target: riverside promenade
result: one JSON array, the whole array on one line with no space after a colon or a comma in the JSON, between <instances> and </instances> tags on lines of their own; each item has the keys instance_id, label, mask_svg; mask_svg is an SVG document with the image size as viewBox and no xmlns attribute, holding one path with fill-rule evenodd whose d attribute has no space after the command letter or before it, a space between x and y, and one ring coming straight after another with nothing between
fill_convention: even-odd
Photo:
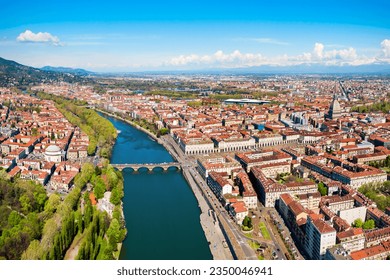
<instances>
[{"instance_id":1,"label":"riverside promenade","mask_svg":"<svg viewBox=\"0 0 390 280\"><path fill-rule=\"evenodd\" d=\"M177 161L181 163L183 175L191 188L197 200L201 212L200 217L200 222L206 238L209 243L209 247L214 260L234 260L236 255L233 248L227 245L230 240L226 240L222 227L212 207L205 197L196 179L191 171L194 164L185 158L184 154L171 144L163 138L158 138L158 142L164 146L165 148Z\"/></svg>"}]
</instances>

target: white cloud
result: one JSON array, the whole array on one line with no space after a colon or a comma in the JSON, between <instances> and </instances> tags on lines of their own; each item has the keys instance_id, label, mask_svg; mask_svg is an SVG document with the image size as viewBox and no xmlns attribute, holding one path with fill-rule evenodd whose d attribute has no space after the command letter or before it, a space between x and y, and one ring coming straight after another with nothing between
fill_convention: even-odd
<instances>
[{"instance_id":1,"label":"white cloud","mask_svg":"<svg viewBox=\"0 0 390 280\"><path fill-rule=\"evenodd\" d=\"M19 42L24 42L43 43L50 43L57 46L62 45L58 37L51 34L47 32L42 32L34 33L30 30L26 30L25 32L20 33L18 37L15 39Z\"/></svg>"},{"instance_id":2,"label":"white cloud","mask_svg":"<svg viewBox=\"0 0 390 280\"><path fill-rule=\"evenodd\" d=\"M388 39L386 39L381 42L381 46L384 57L389 58L390 58L390 40Z\"/></svg>"},{"instance_id":3,"label":"white cloud","mask_svg":"<svg viewBox=\"0 0 390 280\"><path fill-rule=\"evenodd\" d=\"M192 65L207 65L223 67L232 67L255 66L264 63L264 57L260 54L256 54L248 53L244 54L237 50L236 50L231 53L225 53L220 50L211 55L199 55L193 54L187 55L183 55L173 58L165 64L177 66Z\"/></svg>"},{"instance_id":4,"label":"white cloud","mask_svg":"<svg viewBox=\"0 0 390 280\"><path fill-rule=\"evenodd\" d=\"M320 43L315 43L314 50L313 49L313 54L314 58L321 60L323 56L324 45Z\"/></svg>"},{"instance_id":5,"label":"white cloud","mask_svg":"<svg viewBox=\"0 0 390 280\"><path fill-rule=\"evenodd\" d=\"M290 66L302 64L309 64L332 65L338 66L345 65L360 65L373 63L378 61L379 57L371 57L359 56L354 48L350 47L341 49L327 49L324 44L316 42L311 52L304 52L303 54L294 56L284 55L273 57L266 57L259 53L243 53L238 50L231 53L225 53L220 50L211 55L201 55L195 54L178 56L165 63L164 65L183 66L221 67L225 68L246 67L267 65L276 66ZM384 40L381 45L385 56L390 57L390 40ZM389 60L381 58L381 62L388 62Z\"/></svg>"}]
</instances>

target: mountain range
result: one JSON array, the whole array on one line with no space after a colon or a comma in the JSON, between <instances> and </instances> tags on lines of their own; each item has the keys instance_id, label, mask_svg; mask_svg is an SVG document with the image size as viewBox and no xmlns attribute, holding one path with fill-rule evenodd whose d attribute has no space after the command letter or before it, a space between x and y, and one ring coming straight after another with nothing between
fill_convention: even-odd
<instances>
[{"instance_id":1,"label":"mountain range","mask_svg":"<svg viewBox=\"0 0 390 280\"><path fill-rule=\"evenodd\" d=\"M334 74L338 75L345 74L390 75L390 64L376 64L356 66L334 66L312 65L306 64L291 66L265 66L241 68L221 69L187 70L167 70L135 72L109 73L96 73L82 69L77 69L66 67L58 67L46 66L40 69L20 64L14 61L8 60L0 57L0 86L15 86L20 88L46 82L64 82L75 83L92 82L88 77L94 76L101 77L123 77L137 75L170 74L193 74L246 75L267 75L272 74L281 75L286 74L290 75L297 74L317 74L321 75Z\"/></svg>"},{"instance_id":2,"label":"mountain range","mask_svg":"<svg viewBox=\"0 0 390 280\"><path fill-rule=\"evenodd\" d=\"M64 73L73 74L80 76L90 76L95 74L94 72L88 71L84 69L76 68L65 67L61 67L43 66L45 67L40 68L41 70L48 71Z\"/></svg>"}]
</instances>

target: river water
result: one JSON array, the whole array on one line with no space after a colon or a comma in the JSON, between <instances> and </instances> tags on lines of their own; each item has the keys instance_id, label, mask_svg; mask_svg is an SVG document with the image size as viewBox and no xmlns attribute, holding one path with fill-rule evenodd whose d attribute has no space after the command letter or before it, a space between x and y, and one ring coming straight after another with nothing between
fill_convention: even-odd
<instances>
[{"instance_id":1,"label":"river water","mask_svg":"<svg viewBox=\"0 0 390 280\"><path fill-rule=\"evenodd\" d=\"M204 260L213 259L201 226L199 218L200 212L197 202L191 190L180 171L170 170L165 172L159 169L152 172L143 169L135 173L130 169L125 169L123 173L124 179L124 213L126 221L127 236L123 243L120 259L125 260ZM114 118L100 114L112 122L116 129L120 131L116 142L113 148L111 163L157 163L174 161L164 147L156 142L145 133L136 129L130 125Z\"/></svg>"}]
</instances>

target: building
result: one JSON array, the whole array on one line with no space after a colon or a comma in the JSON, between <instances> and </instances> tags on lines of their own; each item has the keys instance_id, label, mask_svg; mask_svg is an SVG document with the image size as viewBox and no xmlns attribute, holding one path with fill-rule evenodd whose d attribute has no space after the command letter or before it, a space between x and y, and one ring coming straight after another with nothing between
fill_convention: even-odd
<instances>
[{"instance_id":1,"label":"building","mask_svg":"<svg viewBox=\"0 0 390 280\"><path fill-rule=\"evenodd\" d=\"M338 216L346 221L350 224L352 224L355 220L360 218L363 221L365 221L366 217L367 209L365 206L359 206L361 207L356 207L349 209L344 210L340 210L338 213Z\"/></svg>"},{"instance_id":2,"label":"building","mask_svg":"<svg viewBox=\"0 0 390 280\"><path fill-rule=\"evenodd\" d=\"M248 215L248 210L245 206L245 203L242 201L234 201L228 205L228 210L230 214L234 217L237 224L241 225L246 215L247 217Z\"/></svg>"},{"instance_id":3,"label":"building","mask_svg":"<svg viewBox=\"0 0 390 280\"><path fill-rule=\"evenodd\" d=\"M351 258L354 260L385 260L389 255L390 257L390 241L384 241L386 242L381 242L380 244L370 247L354 252L351 253Z\"/></svg>"},{"instance_id":4,"label":"building","mask_svg":"<svg viewBox=\"0 0 390 280\"><path fill-rule=\"evenodd\" d=\"M296 195L300 203L303 207L308 209L311 210L317 209L319 206L319 204L321 199L321 195L319 192L315 192L313 193L308 193Z\"/></svg>"},{"instance_id":5,"label":"building","mask_svg":"<svg viewBox=\"0 0 390 280\"><path fill-rule=\"evenodd\" d=\"M333 99L333 100L330 106L327 116L328 118L333 120L341 117L341 108L339 103L335 95Z\"/></svg>"},{"instance_id":6,"label":"building","mask_svg":"<svg viewBox=\"0 0 390 280\"><path fill-rule=\"evenodd\" d=\"M306 251L310 258L314 260L321 260L325 259L326 249L333 247L336 243L336 230L324 221L320 219L313 220L309 215L308 217L306 227Z\"/></svg>"},{"instance_id":7,"label":"building","mask_svg":"<svg viewBox=\"0 0 390 280\"><path fill-rule=\"evenodd\" d=\"M287 193L293 196L302 194L313 193L317 192L317 188L316 184L310 181L294 182L282 184L272 179L268 178L264 172L263 173L262 167L254 167L251 169L251 173L256 183L255 187L260 201L265 207L275 207L277 201L282 193Z\"/></svg>"},{"instance_id":8,"label":"building","mask_svg":"<svg viewBox=\"0 0 390 280\"><path fill-rule=\"evenodd\" d=\"M237 174L237 185L239 186L239 190L240 194L243 198L243 200L245 204L248 209L257 209L257 201L258 203L257 195L247 174L243 171L242 171Z\"/></svg>"},{"instance_id":9,"label":"building","mask_svg":"<svg viewBox=\"0 0 390 280\"><path fill-rule=\"evenodd\" d=\"M206 156L197 160L199 173L205 178L209 177L209 172L213 171L218 172L225 172L229 174L227 175L231 175L233 170L239 170L237 171L243 170L241 166L236 160L229 156L224 157L222 156Z\"/></svg>"},{"instance_id":10,"label":"building","mask_svg":"<svg viewBox=\"0 0 390 280\"><path fill-rule=\"evenodd\" d=\"M235 157L242 165L246 170L248 172L250 172L250 169L255 166L259 166L276 163L284 163L292 161L292 156L281 151L276 149L272 150L260 151L241 153L236 153Z\"/></svg>"},{"instance_id":11,"label":"building","mask_svg":"<svg viewBox=\"0 0 390 280\"><path fill-rule=\"evenodd\" d=\"M365 236L363 230L360 228L351 228L351 229L337 233L337 243L342 245L344 249L348 250L350 252L361 250L365 247Z\"/></svg>"},{"instance_id":12,"label":"building","mask_svg":"<svg viewBox=\"0 0 390 280\"><path fill-rule=\"evenodd\" d=\"M217 172L211 171L208 176L207 179L207 184L208 184L210 188L216 196L218 198L221 200L224 195L227 194L231 194L232 192L232 184L228 182L228 180L224 178L221 174Z\"/></svg>"},{"instance_id":13,"label":"building","mask_svg":"<svg viewBox=\"0 0 390 280\"><path fill-rule=\"evenodd\" d=\"M55 163L61 162L64 158L64 153L59 146L53 145L51 145L47 147L44 153L45 157L45 160L51 162L57 162Z\"/></svg>"}]
</instances>

